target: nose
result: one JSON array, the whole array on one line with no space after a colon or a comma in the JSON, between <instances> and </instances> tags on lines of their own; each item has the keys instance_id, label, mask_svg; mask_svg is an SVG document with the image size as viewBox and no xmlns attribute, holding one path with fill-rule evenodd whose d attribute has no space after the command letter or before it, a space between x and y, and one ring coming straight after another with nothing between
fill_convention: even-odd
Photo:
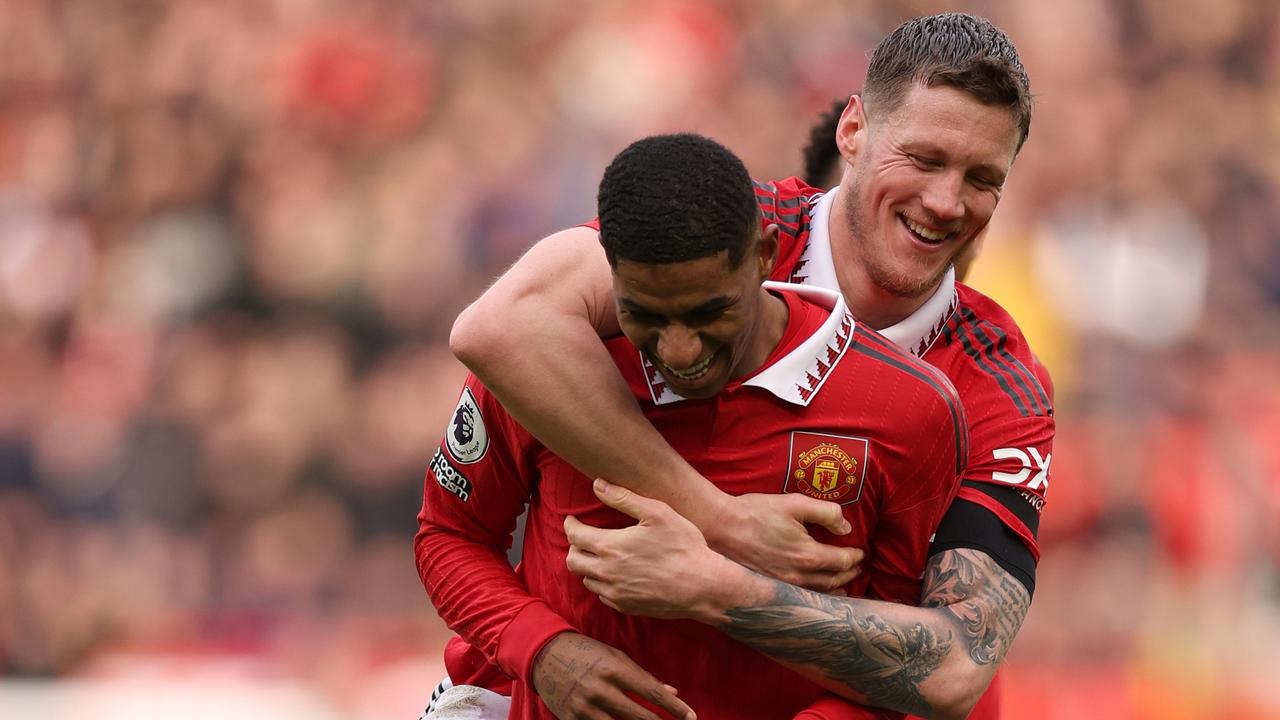
<instances>
[{"instance_id":1,"label":"nose","mask_svg":"<svg viewBox=\"0 0 1280 720\"><path fill-rule=\"evenodd\" d=\"M963 195L964 187L964 178L961 172L947 172L936 175L929 184L922 198L922 205L925 210L937 218L939 222L946 223L958 220L964 216L965 208Z\"/></svg>"},{"instance_id":2,"label":"nose","mask_svg":"<svg viewBox=\"0 0 1280 720\"><path fill-rule=\"evenodd\" d=\"M703 343L697 332L686 326L676 323L671 323L659 333L656 351L658 358L666 365L676 370L683 370L695 364L701 358L703 350Z\"/></svg>"}]
</instances>

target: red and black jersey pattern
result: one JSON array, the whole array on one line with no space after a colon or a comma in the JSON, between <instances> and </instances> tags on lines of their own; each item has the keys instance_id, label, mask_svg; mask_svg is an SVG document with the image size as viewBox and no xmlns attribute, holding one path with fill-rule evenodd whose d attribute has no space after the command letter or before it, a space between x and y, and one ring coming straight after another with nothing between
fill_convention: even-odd
<instances>
[{"instance_id":1,"label":"red and black jersey pattern","mask_svg":"<svg viewBox=\"0 0 1280 720\"><path fill-rule=\"evenodd\" d=\"M957 284L959 302L937 342L926 352L924 359L945 372L957 388L967 410L971 429L971 458L956 500L976 505L998 518L1004 529L985 531L972 519L945 532L941 528L935 552L944 546L973 547L990 551L1000 532L1010 532L1031 555L1025 561L1008 552L1004 557L1020 569L1019 577L1032 576L1039 553L1036 535L1049 484L1055 426L1051 397L1044 388L1032 353L1013 319L999 305L971 288Z\"/></svg>"},{"instance_id":2,"label":"red and black jersey pattern","mask_svg":"<svg viewBox=\"0 0 1280 720\"><path fill-rule=\"evenodd\" d=\"M923 357L932 345L943 333L956 313L959 302L959 294L953 291L946 309L929 329L916 340L912 346L906 349L917 357Z\"/></svg>"},{"instance_id":3,"label":"red and black jersey pattern","mask_svg":"<svg viewBox=\"0 0 1280 720\"><path fill-rule=\"evenodd\" d=\"M982 371L994 378L1001 389L1012 401L1014 406L1022 416L1052 416L1053 410L1049 395L1042 386L1036 373L1010 352L1007 333L991 322L978 316L972 307L962 306L950 318L943 330L948 342L958 341L965 352Z\"/></svg>"},{"instance_id":4,"label":"red and black jersey pattern","mask_svg":"<svg viewBox=\"0 0 1280 720\"><path fill-rule=\"evenodd\" d=\"M765 183L753 181L757 201L762 214L762 220L765 225L776 224L779 229L779 256L772 279L779 281L804 284L807 276L805 269L807 262L802 257L811 228L811 205L822 196L822 192L805 184L796 178L788 178L787 180Z\"/></svg>"}]
</instances>

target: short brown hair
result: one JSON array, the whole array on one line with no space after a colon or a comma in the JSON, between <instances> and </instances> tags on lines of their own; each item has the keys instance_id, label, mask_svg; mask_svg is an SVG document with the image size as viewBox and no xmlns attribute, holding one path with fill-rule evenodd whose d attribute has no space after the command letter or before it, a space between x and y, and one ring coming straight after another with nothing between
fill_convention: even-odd
<instances>
[{"instance_id":1,"label":"short brown hair","mask_svg":"<svg viewBox=\"0 0 1280 720\"><path fill-rule=\"evenodd\" d=\"M912 19L897 28L877 46L869 65L863 90L870 112L892 112L899 107L912 84L953 87L969 94L984 104L1009 107L1020 127L1019 151L1029 132L1032 104L1028 77L1014 45L1003 31L984 18L962 13L946 13Z\"/></svg>"}]
</instances>

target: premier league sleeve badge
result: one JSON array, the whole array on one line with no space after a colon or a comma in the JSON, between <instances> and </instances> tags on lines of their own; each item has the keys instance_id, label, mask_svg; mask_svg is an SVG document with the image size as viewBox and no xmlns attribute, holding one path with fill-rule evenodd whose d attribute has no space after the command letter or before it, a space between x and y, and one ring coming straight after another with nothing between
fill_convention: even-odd
<instances>
[{"instance_id":1,"label":"premier league sleeve badge","mask_svg":"<svg viewBox=\"0 0 1280 720\"><path fill-rule=\"evenodd\" d=\"M471 389L467 387L463 391L446 432L446 445L451 456L460 464L474 464L483 458L487 450L489 442L483 418Z\"/></svg>"}]
</instances>

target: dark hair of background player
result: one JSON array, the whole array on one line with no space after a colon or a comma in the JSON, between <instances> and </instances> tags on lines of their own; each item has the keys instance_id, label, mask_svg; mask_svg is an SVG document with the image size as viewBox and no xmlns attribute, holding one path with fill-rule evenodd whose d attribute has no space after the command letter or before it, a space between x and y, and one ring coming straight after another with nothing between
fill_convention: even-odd
<instances>
[{"instance_id":1,"label":"dark hair of background player","mask_svg":"<svg viewBox=\"0 0 1280 720\"><path fill-rule=\"evenodd\" d=\"M962 90L986 105L1010 107L1021 129L1018 150L1028 135L1032 108L1029 80L1015 47L1005 33L986 19L962 13L947 13L913 19L900 26L880 43L872 56L862 93L869 113L875 114L892 112L898 108L912 85L917 83L928 87L947 86Z\"/></svg>"},{"instance_id":2,"label":"dark hair of background player","mask_svg":"<svg viewBox=\"0 0 1280 720\"><path fill-rule=\"evenodd\" d=\"M810 186L826 190L839 184L843 167L843 158L835 141L836 129L840 118L847 103L846 98L836 98L824 113L819 116L810 130L807 143L803 150L803 180Z\"/></svg>"},{"instance_id":3,"label":"dark hair of background player","mask_svg":"<svg viewBox=\"0 0 1280 720\"><path fill-rule=\"evenodd\" d=\"M598 192L598 212L601 242L609 262L615 268L619 259L648 264L668 264L709 257L727 249L730 268L737 269L761 224L751 179L741 160L725 147L708 138L693 134L672 134L642 138L619 153L605 170Z\"/></svg>"}]
</instances>

